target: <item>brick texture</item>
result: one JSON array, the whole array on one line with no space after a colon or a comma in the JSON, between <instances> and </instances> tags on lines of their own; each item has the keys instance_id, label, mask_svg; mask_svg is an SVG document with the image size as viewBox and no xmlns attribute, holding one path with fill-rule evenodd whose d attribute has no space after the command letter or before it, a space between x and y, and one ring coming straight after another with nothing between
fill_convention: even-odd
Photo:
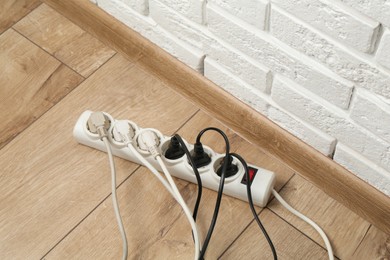
<instances>
[{"instance_id":1,"label":"brick texture","mask_svg":"<svg viewBox=\"0 0 390 260\"><path fill-rule=\"evenodd\" d=\"M274 105L268 107L268 117L275 122L285 129L289 131L296 136L322 153L327 156L332 156L335 148L336 143L336 139L313 126L309 124L304 122L297 117L289 113L281 108L278 108Z\"/></svg>"},{"instance_id":2,"label":"brick texture","mask_svg":"<svg viewBox=\"0 0 390 260\"><path fill-rule=\"evenodd\" d=\"M352 149L368 158L385 169L390 171L390 145L389 140L385 141L367 130L351 121L343 111L324 102L314 96L303 88L291 81L280 77L275 77L272 89L272 96L274 101L282 107L298 117L336 138L339 141L348 144Z\"/></svg>"},{"instance_id":3,"label":"brick texture","mask_svg":"<svg viewBox=\"0 0 390 260\"><path fill-rule=\"evenodd\" d=\"M204 23L204 6L206 1L204 0L188 0L184 1L180 0L161 0L161 3L172 8L174 10L184 16L190 20L200 24Z\"/></svg>"},{"instance_id":4,"label":"brick texture","mask_svg":"<svg viewBox=\"0 0 390 260\"><path fill-rule=\"evenodd\" d=\"M233 75L227 70L216 62L206 56L204 68L204 73L206 77L207 77L216 84L223 87L226 91L231 93L244 102L263 114L267 114L268 101L268 97L257 91L253 88L238 78ZM266 78L264 77L263 81L266 81Z\"/></svg>"},{"instance_id":5,"label":"brick texture","mask_svg":"<svg viewBox=\"0 0 390 260\"><path fill-rule=\"evenodd\" d=\"M207 9L208 15L208 28L221 39L225 39L234 47L259 61L267 66L274 71L282 74L295 80L315 93L332 103L340 107L344 108L348 107L353 86L353 84L338 76L319 64L313 62L311 59L304 57L298 52L273 38L268 34L262 31L247 26L219 8L209 4Z\"/></svg>"},{"instance_id":6,"label":"brick texture","mask_svg":"<svg viewBox=\"0 0 390 260\"><path fill-rule=\"evenodd\" d=\"M237 50L228 44L218 39L214 40L205 42L205 51L207 56L215 60L217 63L222 65L230 71L230 73L237 75L240 79L244 81L248 84L261 91L269 94L270 90L272 81L272 75L271 71L267 67L248 56Z\"/></svg>"},{"instance_id":7,"label":"brick texture","mask_svg":"<svg viewBox=\"0 0 390 260\"><path fill-rule=\"evenodd\" d=\"M148 0L121 0L125 5L140 13L140 14L147 15L148 13ZM95 0L98 1L100 0Z\"/></svg>"},{"instance_id":8,"label":"brick texture","mask_svg":"<svg viewBox=\"0 0 390 260\"><path fill-rule=\"evenodd\" d=\"M163 28L167 31L196 48L203 49L203 43L210 37L208 31L202 26L192 21L191 21L181 14L176 12L175 10L163 4L159 1L155 0L150 0L149 3L150 16L155 21Z\"/></svg>"},{"instance_id":9,"label":"brick texture","mask_svg":"<svg viewBox=\"0 0 390 260\"><path fill-rule=\"evenodd\" d=\"M390 141L390 104L386 103L378 96L367 91L360 90L357 94L352 106L351 111L350 117L359 125L364 127L376 135L384 140Z\"/></svg>"},{"instance_id":10,"label":"brick texture","mask_svg":"<svg viewBox=\"0 0 390 260\"><path fill-rule=\"evenodd\" d=\"M363 55L352 53L346 48L312 27L298 20L298 19L274 5L271 12L271 33L273 35L293 48L302 52L309 56L341 76L351 81L357 86L368 89L384 96L390 97L390 75L387 71L382 69L369 60L366 60ZM389 47L383 51L389 55L387 60L385 56L383 59L390 64L390 35L389 38Z\"/></svg>"},{"instance_id":11,"label":"brick texture","mask_svg":"<svg viewBox=\"0 0 390 260\"><path fill-rule=\"evenodd\" d=\"M368 0L370 1L364 0L340 0L347 5L368 16L380 22L384 25L388 27L390 26L390 2L387 0Z\"/></svg>"},{"instance_id":12,"label":"brick texture","mask_svg":"<svg viewBox=\"0 0 390 260\"><path fill-rule=\"evenodd\" d=\"M376 56L377 59L380 64L390 69L390 29L386 29L384 33L383 32L382 40L378 48L378 50Z\"/></svg>"},{"instance_id":13,"label":"brick texture","mask_svg":"<svg viewBox=\"0 0 390 260\"><path fill-rule=\"evenodd\" d=\"M267 28L268 22L268 16L269 2L265 0L254 0L256 1L250 0L210 0L209 2L213 3L217 5L238 18L254 26L259 29L263 30Z\"/></svg>"},{"instance_id":14,"label":"brick texture","mask_svg":"<svg viewBox=\"0 0 390 260\"><path fill-rule=\"evenodd\" d=\"M336 1L318 0L272 0L282 8L292 14L297 16L305 22L320 30L328 35L337 39L349 46L353 47L362 52L372 52L374 47L375 39L379 29L379 23L376 21L360 14L352 9L339 6Z\"/></svg>"},{"instance_id":15,"label":"brick texture","mask_svg":"<svg viewBox=\"0 0 390 260\"><path fill-rule=\"evenodd\" d=\"M334 156L334 160L349 170L354 173L359 177L370 184L377 187L381 191L390 196L390 184L388 181L389 176L390 178L390 173L381 168L369 161L365 158L351 149L347 146L342 144L338 144Z\"/></svg>"}]
</instances>

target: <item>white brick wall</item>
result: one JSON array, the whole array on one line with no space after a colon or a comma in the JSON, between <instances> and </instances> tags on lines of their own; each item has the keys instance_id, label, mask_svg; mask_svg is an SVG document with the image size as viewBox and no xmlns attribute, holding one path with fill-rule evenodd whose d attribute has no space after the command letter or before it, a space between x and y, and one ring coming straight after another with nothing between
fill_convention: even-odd
<instances>
[{"instance_id":1,"label":"white brick wall","mask_svg":"<svg viewBox=\"0 0 390 260\"><path fill-rule=\"evenodd\" d=\"M376 56L379 63L384 66L390 69L390 29L386 29L384 33L383 34L382 39L378 48L378 50Z\"/></svg>"},{"instance_id":2,"label":"white brick wall","mask_svg":"<svg viewBox=\"0 0 390 260\"><path fill-rule=\"evenodd\" d=\"M203 18L204 14L204 12L205 0L185 0L187 1L179 0L161 0L160 2L165 5L170 7L177 12L184 16L188 19L200 24L202 24L204 20Z\"/></svg>"},{"instance_id":3,"label":"white brick wall","mask_svg":"<svg viewBox=\"0 0 390 260\"><path fill-rule=\"evenodd\" d=\"M280 73L294 79L315 93L321 96L330 102L344 108L348 107L352 90L353 84L333 73L326 68L306 57L300 53L274 38L267 33L245 24L240 21L218 7L208 3L207 10L208 29L220 38L224 39L234 47L252 57L267 66L276 73Z\"/></svg>"},{"instance_id":4,"label":"white brick wall","mask_svg":"<svg viewBox=\"0 0 390 260\"><path fill-rule=\"evenodd\" d=\"M267 67L248 56L230 46L230 45L216 38L213 40L205 42L205 51L207 56L213 59L218 63L222 65L233 74L237 75L240 79L262 92L269 93L272 83L272 72Z\"/></svg>"},{"instance_id":5,"label":"white brick wall","mask_svg":"<svg viewBox=\"0 0 390 260\"><path fill-rule=\"evenodd\" d=\"M389 172L379 167L368 160L367 159L346 146L346 145L339 143L337 146L334 156L334 160L346 168L354 173L362 179L369 183L375 183L376 187L382 191L390 197L390 184L387 179L390 177Z\"/></svg>"},{"instance_id":6,"label":"white brick wall","mask_svg":"<svg viewBox=\"0 0 390 260\"><path fill-rule=\"evenodd\" d=\"M353 52L347 47L339 44L328 36L317 30L311 26L302 22L297 18L290 15L282 9L273 4L271 14L271 34L295 49L298 50L322 64L344 78L349 80L359 87L369 89L374 92L390 98L390 77L386 70L381 68L374 63L366 59L366 55ZM389 59L385 60L390 63L390 50L385 48L385 52L389 55ZM390 35L389 37L389 46L390 48Z\"/></svg>"},{"instance_id":7,"label":"white brick wall","mask_svg":"<svg viewBox=\"0 0 390 260\"><path fill-rule=\"evenodd\" d=\"M388 27L390 26L390 4L389 0L341 0L341 2L346 3L344 4L348 5L362 13L370 17Z\"/></svg>"},{"instance_id":8,"label":"white brick wall","mask_svg":"<svg viewBox=\"0 0 390 260\"><path fill-rule=\"evenodd\" d=\"M340 6L340 2L336 1L320 0L271 0L285 10L289 12L293 15L297 15L300 19L318 29L328 35L335 38L349 46L363 52L372 52L376 39L379 28L379 23L376 21L366 16L359 14L356 10L344 6Z\"/></svg>"},{"instance_id":9,"label":"white brick wall","mask_svg":"<svg viewBox=\"0 0 390 260\"><path fill-rule=\"evenodd\" d=\"M201 0L96 0L97 4L106 11L215 83L313 147L350 170L358 176L386 194L390 196L390 0Z\"/></svg>"},{"instance_id":10,"label":"white brick wall","mask_svg":"<svg viewBox=\"0 0 390 260\"><path fill-rule=\"evenodd\" d=\"M275 105L268 107L268 117L273 121L279 124L280 126L289 131L297 137L304 141L318 150L325 155L330 156L333 154L337 140L333 137L329 135L315 127L301 120L287 111Z\"/></svg>"},{"instance_id":11,"label":"white brick wall","mask_svg":"<svg viewBox=\"0 0 390 260\"><path fill-rule=\"evenodd\" d=\"M269 1L265 0L209 0L209 2L213 3L223 8L231 14L244 21L254 26L259 29L263 30L267 28L268 22L268 15Z\"/></svg>"},{"instance_id":12,"label":"white brick wall","mask_svg":"<svg viewBox=\"0 0 390 260\"><path fill-rule=\"evenodd\" d=\"M390 171L390 145L389 140L384 140L380 138L351 121L345 112L338 108L331 105L317 97L295 83L289 80L279 77L275 77L272 89L272 99L282 107L298 117L336 138L339 141L348 144L351 148L360 153L377 164Z\"/></svg>"},{"instance_id":13,"label":"white brick wall","mask_svg":"<svg viewBox=\"0 0 390 260\"><path fill-rule=\"evenodd\" d=\"M125 5L138 12L141 14L146 15L148 14L148 0L121 0ZM96 1L98 0L94 0Z\"/></svg>"},{"instance_id":14,"label":"white brick wall","mask_svg":"<svg viewBox=\"0 0 390 260\"><path fill-rule=\"evenodd\" d=\"M258 111L265 115L285 129L290 131L299 138L311 145L327 156L333 154L336 142L335 138L304 122L294 116L276 104L269 96L265 95L235 76L227 69L214 60L206 56L204 70L204 75L209 79L218 85L222 86L225 90L235 95ZM266 75L263 74L263 82L267 81Z\"/></svg>"},{"instance_id":15,"label":"white brick wall","mask_svg":"<svg viewBox=\"0 0 390 260\"><path fill-rule=\"evenodd\" d=\"M381 99L367 91L362 90L358 90L356 97L352 105L350 117L359 125L364 127L376 135L384 140L390 141L390 104L385 102ZM379 125L378 122L382 122Z\"/></svg>"},{"instance_id":16,"label":"white brick wall","mask_svg":"<svg viewBox=\"0 0 390 260\"><path fill-rule=\"evenodd\" d=\"M212 81L217 84L223 87L227 91L236 96L263 114L267 114L268 101L268 97L249 85L220 65L209 57L206 57L204 67L204 75ZM265 73L263 74L263 82L267 81Z\"/></svg>"}]
</instances>

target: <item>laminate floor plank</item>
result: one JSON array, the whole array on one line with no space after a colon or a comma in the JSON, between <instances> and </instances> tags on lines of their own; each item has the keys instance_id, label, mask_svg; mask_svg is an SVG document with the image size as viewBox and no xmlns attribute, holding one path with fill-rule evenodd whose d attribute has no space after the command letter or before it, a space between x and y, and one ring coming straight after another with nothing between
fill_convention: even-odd
<instances>
[{"instance_id":1,"label":"laminate floor plank","mask_svg":"<svg viewBox=\"0 0 390 260\"><path fill-rule=\"evenodd\" d=\"M359 245L353 253L345 259L363 259L361 260L368 259L381 259L386 260L390 259L390 235L385 233L377 228L371 225L367 232L361 241Z\"/></svg>"},{"instance_id":2,"label":"laminate floor plank","mask_svg":"<svg viewBox=\"0 0 390 260\"><path fill-rule=\"evenodd\" d=\"M29 41L12 29L10 29L0 35L0 100L1 121L0 122L0 149L10 141L39 117L82 82L84 78L62 64L54 58Z\"/></svg>"},{"instance_id":3,"label":"laminate floor plank","mask_svg":"<svg viewBox=\"0 0 390 260\"><path fill-rule=\"evenodd\" d=\"M0 34L6 30L10 27L16 22L30 12L40 4L40 0L2 0L1 2L0 15Z\"/></svg>"},{"instance_id":4,"label":"laminate floor plank","mask_svg":"<svg viewBox=\"0 0 390 260\"><path fill-rule=\"evenodd\" d=\"M328 259L327 252L321 247L305 236L278 216L267 209L264 209L259 216L262 222L273 242L280 260L287 259L287 260L294 259L304 260L321 259ZM261 232L256 222L252 222L251 224L235 242L219 259L273 259L271 250L267 242Z\"/></svg>"},{"instance_id":5,"label":"laminate floor plank","mask_svg":"<svg viewBox=\"0 0 390 260\"><path fill-rule=\"evenodd\" d=\"M83 76L87 77L114 55L114 51L93 37L45 4L42 4L12 27L14 28L36 44L51 54Z\"/></svg>"},{"instance_id":6,"label":"laminate floor plank","mask_svg":"<svg viewBox=\"0 0 390 260\"><path fill-rule=\"evenodd\" d=\"M369 223L345 207L328 196L319 189L298 175L295 175L280 192L281 196L293 207L317 223L324 231L327 235L332 245L335 255L341 259L351 259L354 252L363 238L370 225ZM268 206L268 207L277 214L312 239L325 248L323 241L317 232L309 225L293 215L289 212L274 198Z\"/></svg>"},{"instance_id":7,"label":"laminate floor plank","mask_svg":"<svg viewBox=\"0 0 390 260\"><path fill-rule=\"evenodd\" d=\"M121 212L128 239L129 249L129 259L191 259L193 254L193 243L191 235L191 229L177 203L153 175L145 168L141 166L118 190L118 195ZM121 259L122 245L112 206L112 201L110 196L100 206L52 251L44 259ZM194 202L193 196L196 192L196 187L178 179L177 185L184 198L188 201ZM178 231L177 226L183 228Z\"/></svg>"},{"instance_id":8,"label":"laminate floor plank","mask_svg":"<svg viewBox=\"0 0 390 260\"><path fill-rule=\"evenodd\" d=\"M195 107L178 96L154 77L120 56L115 56L95 73L14 139L0 151L0 223L0 259L36 259L41 257L54 246L87 215L110 194L110 176L106 154L76 143L72 135L72 130L77 119L83 111L90 109L107 111L117 118L132 119L139 124L157 128L166 134L173 133L197 111ZM117 160L119 184L136 169L137 165L123 160ZM171 100L175 100L169 108L164 105Z\"/></svg>"}]
</instances>

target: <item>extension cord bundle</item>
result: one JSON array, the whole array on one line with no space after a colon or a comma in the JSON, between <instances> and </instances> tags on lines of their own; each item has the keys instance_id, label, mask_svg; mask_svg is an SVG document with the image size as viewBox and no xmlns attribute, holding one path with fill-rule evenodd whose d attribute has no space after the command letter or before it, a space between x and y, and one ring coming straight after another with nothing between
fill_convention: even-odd
<instances>
[{"instance_id":1,"label":"extension cord bundle","mask_svg":"<svg viewBox=\"0 0 390 260\"><path fill-rule=\"evenodd\" d=\"M131 153L131 160L143 164L155 175L175 199L182 208L191 226L195 247L194 260L203 260L216 223L226 180L241 180L236 178L241 173L242 177L241 184L244 184L249 205L255 220L265 236L271 248L274 258L277 259L277 254L272 242L255 211L251 185L258 181L257 187L262 184L262 193L254 194L261 196L261 200L256 200L263 208L267 202L271 192L279 202L291 212L314 227L320 234L323 239L328 250L329 259L333 259L333 252L329 241L325 234L318 225L308 218L288 205L273 188L274 174L266 171L262 174L255 174L259 169L249 167L245 161L240 155L230 152L230 146L227 136L219 129L211 127L203 130L199 133L193 147L185 143L180 136L176 135L171 138L167 147L161 143L162 135L154 129L139 129L133 122L126 120L115 120L109 115L103 112L97 112L85 111L74 128L74 134L78 141L98 149L105 150L108 154L112 179L112 196L114 209L123 242L123 254L122 259L127 259L127 240L120 213L116 193L116 171L113 156L112 146L118 155L127 159ZM225 140L225 155L212 162L220 168L214 170L213 177L219 180L217 199L212 220L202 247L196 225L196 218L202 195L202 179L209 185L210 181L198 171L210 164L212 160L200 141L203 134L208 131L217 131ZM189 209L176 186L170 172L171 168L167 165L167 161L180 159L186 155L188 166L194 171L190 179L187 175L184 179L197 183L198 187L198 193L193 213ZM228 183L228 188L233 190L233 196L244 199L239 191L242 186L237 184ZM117 146L128 149L123 156L122 151L117 152ZM84 134L89 135L94 141L86 140ZM165 179L157 170L164 172ZM210 188L217 190L215 185ZM260 183L259 178L265 178ZM86 133L81 133L84 129ZM192 153L189 148L192 148Z\"/></svg>"}]
</instances>

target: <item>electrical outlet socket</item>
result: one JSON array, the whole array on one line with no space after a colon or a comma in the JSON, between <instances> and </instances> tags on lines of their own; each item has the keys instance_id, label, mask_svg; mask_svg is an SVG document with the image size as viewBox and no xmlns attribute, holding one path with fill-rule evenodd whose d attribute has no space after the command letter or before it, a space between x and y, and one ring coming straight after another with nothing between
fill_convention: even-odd
<instances>
[{"instance_id":1,"label":"electrical outlet socket","mask_svg":"<svg viewBox=\"0 0 390 260\"><path fill-rule=\"evenodd\" d=\"M194 183L196 183L196 178L186 156L174 160L170 160L164 157L165 152L168 148L171 137L165 136L155 129L144 129L138 126L133 121L128 121L134 131L134 139L136 139L140 131L150 131L154 132L159 140L159 144L158 148L167 167L172 176ZM254 204L261 207L265 207L269 199L275 183L275 173L254 165L248 164L250 168L251 187L253 200ZM202 181L203 187L217 191L218 189L220 178L216 173L225 155L214 152L211 148L204 145L205 152L209 154L211 158L211 163L205 166L198 168ZM81 144L106 152L105 146L103 142L88 130L87 122L92 111L84 111L77 121L73 131L74 138ZM238 166L238 173L225 179L224 194L237 198L241 200L247 201L246 180L243 166L235 157L232 162ZM112 127L116 121L113 117L106 113L104 114L110 118L111 123L111 127L108 132L111 133L108 138L112 145L112 150L114 155L138 164L142 164L130 150L130 149L121 143L116 141ZM159 165L152 155L145 153L142 148L136 147L140 154L158 170L162 171ZM193 150L193 146L184 140L190 152ZM136 140L133 140L132 144L136 145Z\"/></svg>"}]
</instances>

